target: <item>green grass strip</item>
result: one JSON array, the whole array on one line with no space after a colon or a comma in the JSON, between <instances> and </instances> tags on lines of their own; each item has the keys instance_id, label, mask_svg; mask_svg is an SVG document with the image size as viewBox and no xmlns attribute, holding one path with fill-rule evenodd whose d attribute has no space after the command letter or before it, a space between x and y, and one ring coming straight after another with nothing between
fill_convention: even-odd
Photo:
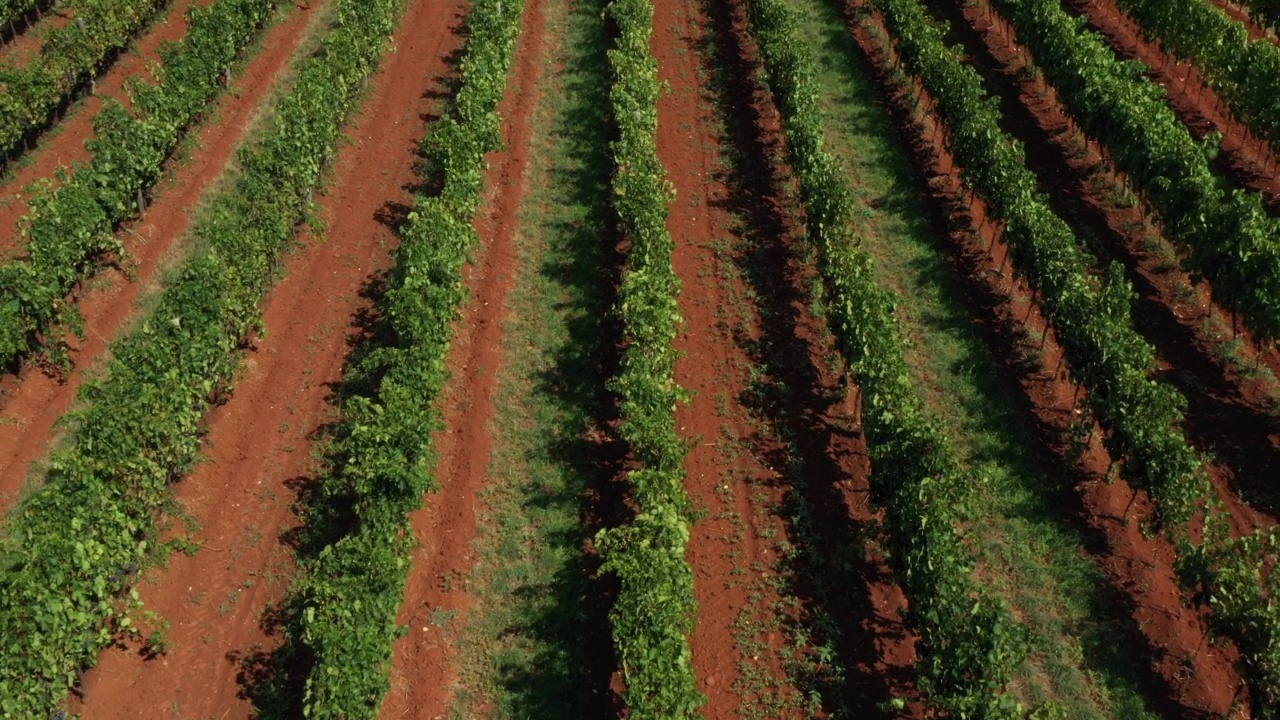
<instances>
[{"instance_id":1,"label":"green grass strip","mask_svg":"<svg viewBox=\"0 0 1280 720\"><path fill-rule=\"evenodd\" d=\"M612 185L614 207L629 248L617 305L627 339L620 370L610 387L621 398L620 431L639 467L627 474L638 513L627 525L602 531L596 539L603 559L602 571L617 574L622 586L609 617L626 687L624 698L634 720L695 718L705 699L697 689L687 637L693 627L696 608L692 571L685 557L690 525L690 503L683 486L686 441L675 429L675 408L686 396L673 377L677 352L672 344L681 320L678 302L680 284L670 260L675 246L666 226L667 206L673 193L657 155L657 63L649 49L654 10L650 0L613 0L605 10L619 30L615 48L608 51L612 80L610 100L620 136L611 144L616 165Z\"/></svg>"},{"instance_id":2,"label":"green grass strip","mask_svg":"<svg viewBox=\"0 0 1280 720\"><path fill-rule=\"evenodd\" d=\"M130 91L133 113L110 99L94 119L94 137L86 142L92 158L75 166L56 189L45 188L32 199L24 230L27 241L27 256L0 266L0 333L0 365L43 347L51 360L65 368L69 361L57 328L67 326L78 331L80 323L74 306L62 301L75 285L91 274L102 257L122 250L114 229L139 211L138 199L160 179L163 164L209 103L226 91L226 79L238 57L258 37L281 0L220 0L207 7L192 6L188 11L188 30L180 42L161 49L156 84L136 82Z\"/></svg>"},{"instance_id":3,"label":"green grass strip","mask_svg":"<svg viewBox=\"0 0 1280 720\"><path fill-rule=\"evenodd\" d=\"M261 140L240 155L242 173L230 188L211 199L209 215L198 222L193 233L205 250L186 262L177 279L161 296L155 311L134 334L114 344L106 378L84 385L73 444L51 456L48 482L12 514L0 552L3 562L0 584L0 715L21 718L44 716L57 707L83 667L94 665L98 651L134 626L119 598L154 545L154 516L170 496L169 485L190 469L201 443L200 420L215 397L234 380L242 337L261 322L258 305L278 274L281 254L306 212L325 165L342 138L342 123L357 107L363 82L377 67L401 8L400 0L337 0L333 23L318 52L300 62L296 84L274 113Z\"/></svg>"},{"instance_id":4,"label":"green grass strip","mask_svg":"<svg viewBox=\"0 0 1280 720\"><path fill-rule=\"evenodd\" d=\"M748 0L750 28L757 41L771 91L779 109L807 215L808 236L818 249L819 267L826 293L832 333L862 393L864 428L872 464L871 484L874 501L884 509L885 541L894 578L909 599L907 622L917 636L919 686L927 705L956 717L1018 717L1025 711L1006 689L1013 672L1028 652L1027 630L1016 622L1007 607L980 589L973 579L974 562L960 530L974 478L967 476L938 419L928 414L911 380L895 315L896 297L876 286L871 258L859 248L852 195L839 162L827 152L814 61L798 34L796 13L781 0Z\"/></svg>"}]
</instances>

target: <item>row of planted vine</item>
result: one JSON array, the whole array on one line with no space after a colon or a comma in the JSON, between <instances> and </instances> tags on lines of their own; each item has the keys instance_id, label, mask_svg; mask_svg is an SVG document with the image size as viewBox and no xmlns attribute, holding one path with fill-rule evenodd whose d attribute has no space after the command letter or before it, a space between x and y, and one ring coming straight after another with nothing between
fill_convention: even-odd
<instances>
[{"instance_id":1,"label":"row of planted vine","mask_svg":"<svg viewBox=\"0 0 1280 720\"><path fill-rule=\"evenodd\" d=\"M52 4L51 0L0 0L0 25L7 25L11 26L29 16L33 13Z\"/></svg>"},{"instance_id":2,"label":"row of planted vine","mask_svg":"<svg viewBox=\"0 0 1280 720\"><path fill-rule=\"evenodd\" d=\"M153 17L168 0L83 0L76 5L75 17L62 27L50 31L43 40L39 53L20 67L0 67L0 159L14 155L29 137L45 128L53 119L55 112L109 63Z\"/></svg>"},{"instance_id":3,"label":"row of planted vine","mask_svg":"<svg viewBox=\"0 0 1280 720\"><path fill-rule=\"evenodd\" d=\"M136 625L123 598L140 564L163 549L156 544L154 517L169 497L169 485L189 471L201 442L200 420L209 407L232 383L243 338L260 323L259 303L278 274L282 253L304 218L327 161L340 141L342 124L357 105L363 81L378 66L401 8L400 0L335 0L333 21L318 51L299 62L295 84L268 119L263 136L239 155L241 171L230 186L213 197L192 231L196 253L181 266L151 313L132 334L112 345L110 362L102 378L85 384L80 394L81 409L73 415L72 441L51 455L44 483L10 514L0 546L0 623L5 641L0 647L0 716L44 717L57 707L83 667L92 666L100 650Z\"/></svg>"},{"instance_id":4,"label":"row of planted vine","mask_svg":"<svg viewBox=\"0 0 1280 720\"><path fill-rule=\"evenodd\" d=\"M696 688L687 636L692 630L696 606L692 571L685 556L690 531L691 507L683 486L686 443L676 430L675 408L686 396L673 377L677 351L672 347L681 318L678 305L679 282L670 260L675 246L666 226L667 204L672 192L656 152L657 101L660 90L656 62L649 49L654 10L650 0L612 0L605 13L617 26L616 47L608 51L611 76L610 101L619 136L612 144L615 167L612 182L613 203L622 235L629 245L617 306L626 340L620 370L609 386L620 397L620 435L628 444L637 467L627 474L637 514L625 525L600 532L596 545L603 559L602 570L619 576L622 585L609 618L626 688L624 697L632 718L639 720L669 720L698 717L697 708L706 700Z\"/></svg>"},{"instance_id":5,"label":"row of planted vine","mask_svg":"<svg viewBox=\"0 0 1280 720\"><path fill-rule=\"evenodd\" d=\"M0 295L8 299L0 305L0 365L42 348L54 359L65 363L63 331L79 326L76 309L63 299L105 256L122 251L114 232L120 223L134 216L145 194L161 176L162 165L209 102L223 92L229 72L241 53L256 39L281 0L220 0L206 7L191 6L188 12L188 30L180 42L161 49L161 61L155 70L157 83L135 82L130 91L132 111L109 99L94 120L95 135L86 144L91 157L58 177L59 186L48 180L32 197L22 231L27 243L25 256L0 265Z\"/></svg>"},{"instance_id":6,"label":"row of planted vine","mask_svg":"<svg viewBox=\"0 0 1280 720\"><path fill-rule=\"evenodd\" d=\"M1084 28L1084 20L1069 15L1058 3L1045 0L996 0L1014 27L1019 41L1027 46L1068 113L1087 134L1108 148L1111 160L1140 189L1144 200L1160 218L1165 236L1177 243L1193 276L1210 279L1215 300L1239 314L1260 342L1280 338L1280 220L1266 216L1259 193L1227 189L1210 168L1216 136L1199 144L1163 101L1165 90L1146 79L1141 63L1119 61L1101 36Z\"/></svg>"},{"instance_id":7,"label":"row of planted vine","mask_svg":"<svg viewBox=\"0 0 1280 720\"><path fill-rule=\"evenodd\" d=\"M1235 115L1247 125L1251 133L1272 143L1280 140L1280 104L1276 87L1280 80L1280 47L1264 37L1250 43L1247 28L1205 0L1116 0L1116 5L1134 18L1148 37L1157 40L1165 51L1178 57L1193 60Z\"/></svg>"},{"instance_id":8,"label":"row of planted vine","mask_svg":"<svg viewBox=\"0 0 1280 720\"><path fill-rule=\"evenodd\" d=\"M1280 28L1280 0L1238 0L1240 5L1244 6L1248 14L1256 23L1274 32Z\"/></svg>"},{"instance_id":9,"label":"row of planted vine","mask_svg":"<svg viewBox=\"0 0 1280 720\"><path fill-rule=\"evenodd\" d=\"M1156 369L1154 349L1133 329L1130 313L1132 291L1119 265L1112 264L1103 283L1090 273L1095 260L1087 255L1067 224L1051 212L1033 174L1025 166L1021 145L1001 131L995 99L987 96L978 73L943 43L943 31L928 18L916 0L875 0L897 42L899 57L936 102L935 109L947 126L949 148L963 168L964 182L983 199L991 217L1004 224L1003 234L1016 272L1027 281L1055 330L1076 381L1087 387L1086 401L1091 412L1108 432L1102 438L1113 457L1123 459L1125 476L1134 487L1148 492L1155 504L1154 524L1177 546L1182 579L1193 592L1203 591L1213 608L1218 629L1237 641L1245 657L1247 674L1262 699L1273 706L1280 691L1279 663L1280 613L1271 607L1272 583L1264 577L1273 557L1264 547L1275 542L1269 533L1234 541L1225 535L1222 515L1201 460L1181 430L1185 400L1176 390L1152 378ZM1190 529L1203 519L1209 524L1202 545L1193 544Z\"/></svg>"},{"instance_id":10,"label":"row of planted vine","mask_svg":"<svg viewBox=\"0 0 1280 720\"><path fill-rule=\"evenodd\" d=\"M750 29L756 39L798 177L810 238L817 249L831 331L861 393L864 431L872 464L871 487L873 499L883 510L884 543L894 578L908 598L907 622L918 638L918 682L925 702L935 710L954 717L1019 718L1025 711L1006 689L1011 677L1028 652L1028 635L1002 603L982 592L973 577L974 565L960 526L971 519L965 513L971 485L980 481L963 468L939 421L927 413L915 389L903 355L903 342L895 315L896 298L876 285L870 256L859 249L852 196L839 162L826 151L813 59L797 34L795 13L781 0L748 0Z\"/></svg>"},{"instance_id":11,"label":"row of planted vine","mask_svg":"<svg viewBox=\"0 0 1280 720\"><path fill-rule=\"evenodd\" d=\"M461 269L478 239L472 223L484 187L485 154L501 146L498 110L515 50L523 9L522 0L475 0L467 19L467 47L460 66L460 88L447 113L432 125L422 145L429 194L420 195L399 233L401 240L380 306L380 325L371 344L347 370L342 415L329 452L329 472L305 518L313 534L326 538L314 555L303 560L289 599L289 637L312 661L305 683L304 713L307 718L374 718L390 684L392 644L401 633L396 621L410 567L411 532L408 514L421 506L424 493L437 490L431 436L440 423L435 401L447 379L445 358L466 292Z\"/></svg>"}]
</instances>

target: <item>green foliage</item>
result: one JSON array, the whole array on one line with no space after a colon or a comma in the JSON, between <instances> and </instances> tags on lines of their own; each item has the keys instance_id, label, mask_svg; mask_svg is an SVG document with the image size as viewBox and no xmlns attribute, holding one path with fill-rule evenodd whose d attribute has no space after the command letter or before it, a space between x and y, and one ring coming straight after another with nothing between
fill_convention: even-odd
<instances>
[{"instance_id":1,"label":"green foliage","mask_svg":"<svg viewBox=\"0 0 1280 720\"><path fill-rule=\"evenodd\" d=\"M232 64L259 33L280 0L221 0L205 7L191 6L187 14L188 29L181 41L161 48L156 85L135 81L131 89L133 113L110 99L94 119L95 136L86 143L92 158L58 174L60 186L52 190L49 182L36 191L22 229L28 243L26 256L0 266L0 295L7 299L0 304L0 362L6 362L44 346L51 355L60 356L61 332L75 320L74 310L63 298L107 255L121 251L113 230L137 212L137 198L159 180L162 164L207 104L221 93Z\"/></svg>"},{"instance_id":2,"label":"green foliage","mask_svg":"<svg viewBox=\"0 0 1280 720\"><path fill-rule=\"evenodd\" d=\"M675 408L686 396L673 377L677 353L672 344L681 320L678 304L679 281L670 262L674 244L666 227L666 203L674 196L656 150L658 82L657 64L649 49L654 10L649 0L613 0L605 11L619 29L615 48L608 51L612 80L610 100L620 136L611 144L616 164L612 184L613 202L623 236L629 241L628 265L623 273L617 306L628 342L619 373L610 386L620 396L621 433L639 467L628 475L638 514L627 526L602 531L596 540L603 559L602 571L616 573L622 586L610 616L613 638L621 662L630 716L636 720L694 718L705 699L696 687L687 636L692 630L696 608L692 571L685 558L690 522L689 501L683 489L685 445L675 426Z\"/></svg>"},{"instance_id":3,"label":"green foliage","mask_svg":"<svg viewBox=\"0 0 1280 720\"><path fill-rule=\"evenodd\" d=\"M17 151L28 135L43 128L51 121L56 110L70 99L73 93L93 79L154 15L158 9L167 4L167 0L80 0L76 6L75 17L63 27L53 30L45 37L39 54L21 67L0 66L0 157L9 156Z\"/></svg>"},{"instance_id":4,"label":"green foliage","mask_svg":"<svg viewBox=\"0 0 1280 720\"><path fill-rule=\"evenodd\" d=\"M264 136L240 156L243 174L210 203L211 213L193 229L206 251L186 263L175 282L162 294L155 312L134 334L114 344L106 377L84 385L74 443L52 455L47 483L12 514L0 552L4 565L0 586L0 716L11 719L47 716L59 703L82 668L94 665L98 651L128 625L117 600L154 544L154 517L168 497L168 487L190 468L200 444L199 420L214 397L232 382L242 337L261 322L258 305L278 272L281 253L304 215L324 164L341 138L341 125L355 107L363 80L375 69L387 43L399 6L398 0L338 0L334 24L317 53L300 62L296 85L277 109Z\"/></svg>"},{"instance_id":5,"label":"green foliage","mask_svg":"<svg viewBox=\"0 0 1280 720\"><path fill-rule=\"evenodd\" d=\"M0 0L0 23L5 25L16 22L32 13L38 9L42 10L52 4L52 0Z\"/></svg>"},{"instance_id":6,"label":"green foliage","mask_svg":"<svg viewBox=\"0 0 1280 720\"><path fill-rule=\"evenodd\" d=\"M1117 0L1117 6L1133 17L1150 39L1158 41L1164 49L1178 57L1192 59L1200 67L1209 83L1255 136L1273 143L1280 139L1280 105L1276 98L1276 87L1280 80L1280 47L1265 37L1250 43L1245 25L1228 17L1223 10L1203 0Z\"/></svg>"},{"instance_id":7,"label":"green foliage","mask_svg":"<svg viewBox=\"0 0 1280 720\"><path fill-rule=\"evenodd\" d=\"M382 321L377 343L347 373L346 386L364 390L344 400L342 420L330 452L331 470L309 512L310 523L329 523L336 515L351 514L351 530L302 564L300 577L291 591L291 639L308 649L315 661L305 682L304 713L307 718L373 718L390 685L392 643L402 633L395 620L408 574L412 543L407 514L421 506L423 493L436 490L431 435L440 425L435 403L448 377L445 359L465 293L461 269L477 239L472 223L484 185L485 154L500 147L500 119L497 112L513 57L523 11L522 0L476 0L467 19L468 41L460 72L462 85L448 112L432 126L421 147L431 175L441 181L439 195L420 195L400 233L401 241L381 305Z\"/></svg>"},{"instance_id":8,"label":"green foliage","mask_svg":"<svg viewBox=\"0 0 1280 720\"><path fill-rule=\"evenodd\" d=\"M1215 301L1239 313L1258 341L1280 339L1280 220L1266 216L1259 193L1224 189L1210 168L1209 159L1216 144L1216 135L1199 144L1164 102L1165 91L1145 77L1145 65L1118 60L1100 35L1083 29L1084 21L1067 14L1058 3L1045 0L1002 0L993 3L1005 10L1021 42L1028 46L1070 116L1092 137L1109 148L1111 160L1134 181L1161 220L1165 236L1177 243L1185 255L1184 264L1194 277L1209 278ZM1264 51L1253 60L1262 65L1239 73L1259 73L1250 86L1239 90L1275 116L1275 84L1280 76L1280 54ZM1196 27L1205 42L1232 44L1242 30L1217 35ZM1159 12L1182 12L1162 0Z\"/></svg>"},{"instance_id":9,"label":"green foliage","mask_svg":"<svg viewBox=\"0 0 1280 720\"><path fill-rule=\"evenodd\" d=\"M1280 28L1280 0L1240 0L1240 4L1247 8L1250 16L1254 21L1265 28L1269 28L1273 32Z\"/></svg>"},{"instance_id":10,"label":"green foliage","mask_svg":"<svg viewBox=\"0 0 1280 720\"><path fill-rule=\"evenodd\" d=\"M749 0L749 24L759 46L769 84L782 119L807 216L809 236L818 248L820 270L828 298L830 326L839 348L861 390L866 438L872 463L872 495L884 511L885 542L894 576L909 600L908 624L919 637L919 685L927 704L947 715L964 718L1013 718L1024 711L1006 690L1011 674L1028 652L1026 632L1005 606L981 592L972 578L973 564L958 526L965 518L970 483L938 421L927 414L911 381L895 316L895 297L875 285L870 258L861 250L854 230L856 213L841 167L826 150L812 57L797 35L795 14L782 0Z\"/></svg>"},{"instance_id":11,"label":"green foliage","mask_svg":"<svg viewBox=\"0 0 1280 720\"><path fill-rule=\"evenodd\" d=\"M1280 607L1275 606L1273 582L1257 582L1274 563L1274 530L1239 539L1229 539L1223 515L1201 461L1181 430L1185 400L1177 391L1151 378L1156 369L1153 349L1133 329L1128 309L1133 293L1118 265L1110 266L1105 284L1092 278L1089 259L1065 222L1053 215L1023 162L1022 146L999 131L995 101L984 93L979 75L942 42L943 29L930 22L915 0L876 0L897 42L901 57L937 101L936 109L948 124L950 148L963 168L965 182L983 197L992 216L1006 223L1004 234L1015 268L1036 292L1041 306L1052 322L1076 379L1088 387L1088 406L1108 432L1103 439L1113 457L1123 459L1126 478L1155 501L1155 523L1178 549L1179 572L1185 585L1215 609L1214 624L1239 643L1258 703L1273 713L1280 696ZM1049 77L1066 78L1080 91L1097 100L1116 88L1102 70L1095 77L1088 69L1105 48L1096 48L1081 26L1052 1L1024 0L1012 11L1020 35L1037 38L1047 57L1056 58L1079 41L1071 69L1044 70ZM1205 527L1201 544L1192 543L1191 528L1202 521Z\"/></svg>"}]
</instances>

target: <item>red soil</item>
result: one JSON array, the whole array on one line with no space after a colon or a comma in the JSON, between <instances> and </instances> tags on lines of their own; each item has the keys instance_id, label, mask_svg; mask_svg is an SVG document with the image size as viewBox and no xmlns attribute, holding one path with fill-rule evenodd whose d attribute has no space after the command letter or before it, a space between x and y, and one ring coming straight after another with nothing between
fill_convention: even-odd
<instances>
[{"instance_id":1,"label":"red soil","mask_svg":"<svg viewBox=\"0 0 1280 720\"><path fill-rule=\"evenodd\" d=\"M842 407L832 404L840 379L825 369L821 324L809 315L806 292L813 274L790 243L796 231L778 189L783 185L779 119L764 90L751 81L757 63L745 42L745 17L735 2L711 2L705 6L657 0L651 47L671 93L660 96L658 154L676 191L667 224L677 246L672 261L682 284L680 302L685 324L675 343L682 355L676 366L676 381L694 395L676 414L680 433L695 440L685 461L686 487L695 505L708 511L691 532L688 560L694 569L698 616L691 642L695 675L709 702L701 711L707 719L739 717L748 706L759 713L762 703L786 717L803 715L782 658L789 640L785 626L813 620L814 605L823 605L845 632L838 644L850 675L849 687L821 687L829 702L851 702L865 709L895 694L907 694L914 639L902 632L896 613L904 601L877 562L861 562L839 597L813 597L815 579L805 573L822 566L821 553L856 558L858 530L871 522L865 499L868 470L861 440L843 431ZM780 627L770 624L783 591L767 580L778 569L781 537L798 546L817 545L789 572L797 574L785 591L800 601ZM777 510L791 493L802 493L820 528L816 537L801 538ZM803 458L806 487L792 486L792 461ZM720 136L709 100L713 95L729 136ZM727 173L721 170L722 158L732 156L720 143L731 143L738 158ZM781 396L761 404L753 398L773 390ZM794 439L796 458L790 454L783 437Z\"/></svg>"},{"instance_id":2,"label":"red soil","mask_svg":"<svg viewBox=\"0 0 1280 720\"><path fill-rule=\"evenodd\" d=\"M282 596L292 571L291 552L283 541L296 522L289 505L312 470L311 440L331 418L330 396L349 350L349 336L359 336L358 317L367 304L361 291L388 266L394 235L387 226L388 214L409 202L417 144L422 134L422 115L433 107L427 94L461 40L449 31L458 6L415 2L407 12L395 37L396 51L387 55L349 132L353 142L339 149L327 193L319 201L325 237L308 237L287 260L284 279L272 290L263 308L267 337L259 340L230 401L210 414L206 462L175 488L176 496L200 528L194 535L204 546L193 558L175 553L166 568L154 572L139 588L150 609L173 624L167 632L169 651L150 663L133 653L108 652L86 677L84 710L92 717L139 717L153 715L156 708L179 708L183 717L246 716L251 710L237 677L244 662L250 667L281 640L259 624L266 608Z\"/></svg>"},{"instance_id":3,"label":"red soil","mask_svg":"<svg viewBox=\"0 0 1280 720\"><path fill-rule=\"evenodd\" d=\"M969 199L962 190L953 158L942 146L933 115L912 116L910 95L897 88L887 92L899 127L917 162L925 169L932 202L950 231L954 264L971 295L975 316L983 323L998 357L1008 358L1010 377L1016 380L1041 443L1040 451L1069 469L1075 487L1062 498L1087 547L1108 578L1112 605L1127 617L1117 625L1117 641L1131 648L1133 657L1149 658L1150 664L1137 670L1153 708L1173 717L1222 717L1230 710L1241 681L1233 665L1239 656L1231 645L1210 646L1205 618L1191 608L1175 580L1172 549L1165 542L1146 538L1126 513L1142 517L1150 510L1144 495L1136 498L1124 481L1102 481L1112 461L1099 442L1097 429L1079 460L1070 463L1066 433L1079 412L1076 391L1062 363L1062 351L1026 287L1010 278L1005 269L1007 248L999 239L996 224L986 218L982 201ZM853 31L861 47L874 61L880 82L893 87L886 75L894 60L863 25ZM1029 346L1023 337L1044 338L1042 351L1029 368L1014 359L1042 345L1034 339ZM933 104L926 92L920 106L927 112ZM877 15L868 22L880 26Z\"/></svg>"},{"instance_id":4,"label":"red soil","mask_svg":"<svg viewBox=\"0 0 1280 720\"><path fill-rule=\"evenodd\" d=\"M1150 68L1149 76L1168 91L1167 103L1198 140L1214 130L1222 133L1221 154L1217 169L1225 173L1237 184L1263 194L1264 201L1273 212L1280 211L1280 176L1275 172L1277 159L1266 142L1254 137L1243 123L1237 120L1215 91L1208 87L1198 67L1189 62L1184 65L1176 64L1173 57L1162 52L1156 43L1146 41L1137 24L1118 10L1112 0L1070 0L1065 6L1087 18L1091 27L1104 35L1121 58L1139 60Z\"/></svg>"},{"instance_id":5,"label":"red soil","mask_svg":"<svg viewBox=\"0 0 1280 720\"><path fill-rule=\"evenodd\" d=\"M147 215L123 230L122 241L138 282L131 282L119 270L104 270L84 291L77 304L85 320L86 340L73 344L72 358L76 368L63 380L53 378L32 367L25 367L19 377L6 376L0 383L0 512L6 512L17 498L31 463L46 454L60 435L54 423L71 408L80 384L105 352L109 340L134 317L134 302L144 293L156 289L166 253L182 245L176 241L188 227L192 210L210 183L217 179L256 116L257 108L289 60L315 10L306 9L268 29L261 50L216 106L217 122L199 128L189 161L169 164L169 179L157 184Z\"/></svg>"},{"instance_id":6,"label":"red soil","mask_svg":"<svg viewBox=\"0 0 1280 720\"><path fill-rule=\"evenodd\" d=\"M177 41L186 33L185 2L173 2L168 9L160 14L158 20L96 80L96 92L80 100L40 138L35 149L24 153L24 164L11 163L12 177L0 185L0 257L25 252L25 240L18 235L18 222L28 211L28 185L41 178L52 178L57 169L90 158L84 142L93 136L93 120L107 97L128 105L128 97L123 85L127 79L136 76L151 78L148 65L159 61L158 49L163 42ZM210 4L213 0L193 0L200 7Z\"/></svg>"},{"instance_id":7,"label":"red soil","mask_svg":"<svg viewBox=\"0 0 1280 720\"><path fill-rule=\"evenodd\" d=\"M474 562L471 544L475 537L478 495L486 483L492 437L493 400L503 352L502 325L516 272L515 235L519 227L517 215L524 196L532 132L531 120L540 96L539 78L547 52L545 0L526 0L525 16L507 89L498 111L502 118L505 149L489 156L485 200L475 222L481 244L474 252L475 263L466 267L463 274L471 297L455 327L455 335L447 360L451 378L442 400L444 431L435 434L436 476L442 490L425 498L425 506L410 518L418 546L397 621L408 626L409 634L394 645L392 687L380 710L381 718L442 718L448 710L458 681L456 630L464 626L472 600L464 582ZM436 612L454 613L448 627L437 627L431 619Z\"/></svg>"},{"instance_id":8,"label":"red soil","mask_svg":"<svg viewBox=\"0 0 1280 720\"><path fill-rule=\"evenodd\" d=\"M695 441L685 458L686 488L695 505L711 511L692 528L688 549L688 561L694 571L698 616L690 642L695 676L708 701L701 713L709 720L738 717L741 652L734 638L734 622L751 600L743 578L736 578L729 552L739 552L744 568L758 561L771 566L749 498L750 484L778 483L777 473L743 452L726 459L720 446L726 439L751 437L748 420L736 401L746 389L747 364L742 352L717 330L717 313L733 312L734 294L741 298L743 289L725 287L713 245L734 223L724 204L725 187L713 180L720 159L716 130L704 104L697 45L701 40L696 5L668 0L655 0L651 50L659 64L659 79L672 87L658 99L658 156L676 190L666 225L676 245L671 261L681 282L680 307L685 322L674 344L683 356L676 362L676 383L693 393L691 401L677 410L676 421L680 434ZM721 509L730 511L747 526L739 533ZM766 640L772 656L784 639L775 634ZM782 676L780 667L765 670L775 677ZM721 499L727 493L733 498L727 507ZM717 401L726 408L717 414Z\"/></svg>"}]
</instances>

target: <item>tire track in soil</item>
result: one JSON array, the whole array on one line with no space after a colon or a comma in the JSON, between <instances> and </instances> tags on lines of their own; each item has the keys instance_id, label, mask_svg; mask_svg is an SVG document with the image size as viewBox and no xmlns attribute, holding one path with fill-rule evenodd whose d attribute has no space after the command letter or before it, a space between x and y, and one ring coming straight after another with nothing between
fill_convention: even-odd
<instances>
[{"instance_id":1,"label":"tire track in soil","mask_svg":"<svg viewBox=\"0 0 1280 720\"><path fill-rule=\"evenodd\" d=\"M372 78L359 115L354 118L318 205L326 230L324 237L304 236L300 247L286 258L284 277L269 294L262 311L268 335L256 342L230 400L210 413L204 463L174 489L180 505L200 526L192 538L204 544L193 558L179 553L137 586L148 608L173 624L166 634L168 653L146 662L135 652L108 652L86 677L84 701L71 709L95 718L150 717L160 707L190 718L252 715L238 676L282 641L260 623L266 608L281 599L294 570L286 538L298 521L290 506L313 471L312 441L332 418L331 393L339 382L350 344L361 336L359 318L368 305L362 291L389 266L395 235L388 226L409 202L424 114L432 112L437 81L461 40L451 31L461 6L453 3L415 2L406 11L380 72Z\"/></svg>"},{"instance_id":2,"label":"tire track in soil","mask_svg":"<svg viewBox=\"0 0 1280 720\"><path fill-rule=\"evenodd\" d=\"M1148 661L1136 669L1152 707L1170 718L1226 718L1243 683L1234 666L1240 655L1233 645L1210 646L1206 617L1193 609L1175 581L1173 549L1165 542L1145 537L1126 512L1147 517L1151 505L1142 495L1129 507L1133 493L1125 481L1108 482L1104 479L1111 462L1095 427L1088 446L1073 460L1067 434L1078 413L1074 387L1062 363L1062 351L1026 287L1005 274L1007 247L999 240L979 198L970 202L961 189L957 166L935 132L936 120L922 123L911 117L912 98L892 89L886 70L895 62L862 24L850 28L865 57L871 58L872 71L909 154L924 174L925 194L936 215L934 221L951 244L946 250L975 316L998 357L1007 359L1009 380L1015 383L1016 396L1024 400L1045 460L1063 467L1060 492L1063 509L1108 580L1109 606L1116 608L1116 641L1132 649L1133 656ZM872 12L866 22L884 30L878 13ZM933 100L924 92L919 106L930 111ZM1043 346L1038 360L1028 354Z\"/></svg>"},{"instance_id":3,"label":"tire track in soil","mask_svg":"<svg viewBox=\"0 0 1280 720\"><path fill-rule=\"evenodd\" d=\"M57 116L36 139L35 148L21 154L22 162L11 161L6 168L13 174L0 182L0 259L25 253L25 242L18 233L19 220L29 212L28 185L38 179L52 178L57 169L90 158L84 142L93 136L93 120L108 97L130 107L125 81L135 76L153 79L148 66L159 61L158 50L162 43L178 41L187 31L186 0L172 0L167 8L161 10L139 38L123 49L113 63L96 80L96 92L90 94L87 87L62 116ZM212 4L213 0L193 0L190 4L202 7Z\"/></svg>"},{"instance_id":4,"label":"tire track in soil","mask_svg":"<svg viewBox=\"0 0 1280 720\"><path fill-rule=\"evenodd\" d=\"M207 115L217 120L195 130L196 140L188 161L167 163L165 178L155 186L152 202L145 216L123 227L119 233L126 252L127 266L137 277L132 280L119 268L102 268L95 279L79 289L77 306L84 318L86 337L83 341L71 340L73 368L65 379L54 378L29 364L18 374L0 377L0 513L7 513L19 496L31 464L48 453L61 433L55 423L72 407L79 387L106 351L110 339L135 316L134 301L159 286L158 274L168 253L182 247L179 239L189 226L192 212L207 188L219 178L258 113L258 106L287 67L308 23L317 15L320 2L268 28L259 51Z\"/></svg>"},{"instance_id":5,"label":"tire track in soil","mask_svg":"<svg viewBox=\"0 0 1280 720\"><path fill-rule=\"evenodd\" d=\"M1100 33L1120 58L1140 61L1149 68L1148 76L1167 91L1166 103L1199 141L1215 130L1222 133L1221 154L1211 165L1216 172L1229 178L1233 184L1261 193L1270 215L1280 214L1280 176L1276 173L1277 157L1265 141L1254 137L1243 123L1236 119L1229 108L1206 82L1198 67L1189 62L1185 65L1175 64L1173 57L1161 51L1157 44L1146 41L1135 22L1122 13L1111 0L1066 0L1063 7L1086 19L1090 28Z\"/></svg>"},{"instance_id":6,"label":"tire track in soil","mask_svg":"<svg viewBox=\"0 0 1280 720\"><path fill-rule=\"evenodd\" d=\"M1153 267L1159 260L1143 249L1145 232L1144 219L1141 209L1110 207L1103 190L1091 189L1089 174L1095 168L1112 189L1121 183L1100 155L1073 161L1070 157L1070 126L1053 90L1023 78L1009 30L991 21L981 9L935 0L929 4L941 12L970 51L968 61L983 75L987 89L1000 99L1005 130L1024 143L1028 164L1048 191L1050 207L1078 231L1078 236L1101 240L1104 260L1113 255L1125 265L1140 299L1133 307L1135 327L1157 351L1161 379L1170 383L1188 398L1187 436L1198 449L1212 449L1217 461L1207 466L1224 493L1241 531L1273 525L1278 496L1271 481L1280 462L1280 424L1266 408L1271 391L1260 383L1241 378L1225 366L1200 325L1206 314L1226 315L1210 303L1207 287L1199 288L1194 305L1177 302L1179 280L1189 286L1191 281L1181 271L1160 271Z\"/></svg>"},{"instance_id":7,"label":"tire track in soil","mask_svg":"<svg viewBox=\"0 0 1280 720\"><path fill-rule=\"evenodd\" d=\"M425 498L424 507L412 514L411 523L417 545L397 622L408 626L408 635L394 643L391 688L380 709L380 718L441 718L449 709L458 683L456 642L472 603L465 581L473 566L479 494L486 483L492 439L493 403L504 349L502 326L516 273L515 235L520 229L518 214L524 195L532 143L532 120L541 90L538 81L547 51L545 0L526 0L525 13L505 94L498 105L505 149L488 155L484 200L475 222L480 241L463 273L470 297L459 318L447 360L450 376L442 401L442 430L435 434L439 491ZM449 621L438 625L434 622L445 616Z\"/></svg>"}]
</instances>

